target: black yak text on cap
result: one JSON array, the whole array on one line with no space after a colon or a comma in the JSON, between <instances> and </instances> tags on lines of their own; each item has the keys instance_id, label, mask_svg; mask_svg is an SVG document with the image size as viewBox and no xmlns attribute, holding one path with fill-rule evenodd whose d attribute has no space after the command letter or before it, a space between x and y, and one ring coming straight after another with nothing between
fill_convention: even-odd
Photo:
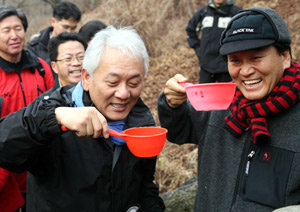
<instances>
[{"instance_id":1,"label":"black yak text on cap","mask_svg":"<svg viewBox=\"0 0 300 212\"><path fill-rule=\"evenodd\" d=\"M233 17L227 27L222 34L221 39L221 43L220 54L225 55L247 50L254 49L270 45L276 42L285 43L291 44L291 38L286 24L281 16L275 11L269 8L259 7L253 7L241 11L240 13Z\"/></svg>"}]
</instances>

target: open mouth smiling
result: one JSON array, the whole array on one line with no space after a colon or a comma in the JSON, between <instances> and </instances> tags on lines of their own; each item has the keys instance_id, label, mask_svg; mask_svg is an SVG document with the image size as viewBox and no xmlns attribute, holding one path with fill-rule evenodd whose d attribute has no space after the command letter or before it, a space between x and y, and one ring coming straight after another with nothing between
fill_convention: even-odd
<instances>
[{"instance_id":1,"label":"open mouth smiling","mask_svg":"<svg viewBox=\"0 0 300 212\"><path fill-rule=\"evenodd\" d=\"M248 86L253 85L260 83L262 80L261 79L257 79L255 80L248 80L246 82L246 80L242 82L246 85L250 85Z\"/></svg>"},{"instance_id":2,"label":"open mouth smiling","mask_svg":"<svg viewBox=\"0 0 300 212\"><path fill-rule=\"evenodd\" d=\"M126 107L127 103L121 104L115 103L111 103L112 106L116 108L122 108Z\"/></svg>"},{"instance_id":3,"label":"open mouth smiling","mask_svg":"<svg viewBox=\"0 0 300 212\"><path fill-rule=\"evenodd\" d=\"M81 73L81 70L73 70L75 71L70 71L71 74L77 74Z\"/></svg>"}]
</instances>

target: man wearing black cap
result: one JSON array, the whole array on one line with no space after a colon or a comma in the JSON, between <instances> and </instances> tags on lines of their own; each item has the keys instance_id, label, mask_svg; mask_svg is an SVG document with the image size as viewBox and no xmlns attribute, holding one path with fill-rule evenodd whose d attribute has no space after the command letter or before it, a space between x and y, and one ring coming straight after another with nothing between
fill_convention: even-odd
<instances>
[{"instance_id":1,"label":"man wearing black cap","mask_svg":"<svg viewBox=\"0 0 300 212\"><path fill-rule=\"evenodd\" d=\"M31 103L35 98L53 86L54 82L53 76L49 65L43 60L32 55L27 51L23 50L25 39L25 32L27 28L27 21L26 17L22 11L11 6L2 6L0 9L0 117L3 117L24 107ZM22 194L24 195L26 191L26 172L24 172L19 174L10 172L0 168L0 211L14 211L25 203Z\"/></svg>"},{"instance_id":2,"label":"man wearing black cap","mask_svg":"<svg viewBox=\"0 0 300 212\"><path fill-rule=\"evenodd\" d=\"M199 60L199 64L201 68L199 82L202 83L221 82L225 82L232 81L229 74L227 69L226 64L222 57L219 53L220 44L218 42L223 31L226 27L232 17L238 13L242 9L234 4L234 0L209 0L207 5L203 6L198 10L195 13L190 19L186 28L186 32L188 36L187 41L190 47L193 48Z\"/></svg>"},{"instance_id":3,"label":"man wearing black cap","mask_svg":"<svg viewBox=\"0 0 300 212\"><path fill-rule=\"evenodd\" d=\"M168 81L165 88L158 101L158 109L161 125L168 129L168 140L175 143L180 144L191 142L199 145L198 164L198 189L195 204L195 211L271 211L275 209L284 210L285 207L293 205L299 210L300 206L300 138L299 127L300 105L299 101L300 87L300 65L291 60L291 40L286 23L278 13L272 9L260 7L254 7L243 10L232 18L222 35L220 53L227 59L229 74L238 86L229 110L217 111L195 111L187 100L186 91L178 83L187 80L183 75L177 75Z\"/></svg>"}]
</instances>

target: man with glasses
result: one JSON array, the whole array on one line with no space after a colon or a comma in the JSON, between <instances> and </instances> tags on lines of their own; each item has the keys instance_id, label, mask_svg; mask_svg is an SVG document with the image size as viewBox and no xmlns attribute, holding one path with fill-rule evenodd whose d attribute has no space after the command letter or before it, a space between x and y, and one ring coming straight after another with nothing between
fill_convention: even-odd
<instances>
[{"instance_id":1,"label":"man with glasses","mask_svg":"<svg viewBox=\"0 0 300 212\"><path fill-rule=\"evenodd\" d=\"M76 5L72 3L67 1L62 2L57 4L54 8L53 12L53 16L51 20L51 26L48 27L42 30L39 35L27 44L27 48L32 52L43 59L50 64L50 60L48 50L48 44L51 37L54 37L63 32L73 32L77 29L77 25L81 18L81 11Z\"/></svg>"},{"instance_id":2,"label":"man with glasses","mask_svg":"<svg viewBox=\"0 0 300 212\"><path fill-rule=\"evenodd\" d=\"M81 75L82 63L84 58L85 50L87 45L83 39L76 33L72 33L64 32L53 38L52 37L49 43L48 49L51 62L51 66L53 70L57 75L58 77L53 88L48 93L54 91L56 88L64 86L78 83L81 79Z\"/></svg>"}]
</instances>

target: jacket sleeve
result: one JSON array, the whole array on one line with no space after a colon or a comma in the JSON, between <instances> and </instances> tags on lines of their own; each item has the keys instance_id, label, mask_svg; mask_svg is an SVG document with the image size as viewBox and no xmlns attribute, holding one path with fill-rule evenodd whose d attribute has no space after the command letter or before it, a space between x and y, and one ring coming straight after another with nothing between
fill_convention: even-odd
<instances>
[{"instance_id":1,"label":"jacket sleeve","mask_svg":"<svg viewBox=\"0 0 300 212\"><path fill-rule=\"evenodd\" d=\"M32 43L33 42L35 41L33 40L31 41L29 41L26 46L26 49L33 54L36 55L36 52Z\"/></svg>"},{"instance_id":2,"label":"jacket sleeve","mask_svg":"<svg viewBox=\"0 0 300 212\"><path fill-rule=\"evenodd\" d=\"M199 59L199 55L197 54L199 51L201 43L201 41L199 38L199 34L201 30L201 26L203 17L203 8L200 8L192 17L189 21L187 26L186 29L187 37L188 35L187 41L190 47L194 49Z\"/></svg>"},{"instance_id":3,"label":"jacket sleeve","mask_svg":"<svg viewBox=\"0 0 300 212\"><path fill-rule=\"evenodd\" d=\"M28 169L28 160L31 155L50 142L52 138L61 132L60 126L57 123L54 111L57 106L60 105L59 101L54 100L52 105L46 100L32 102L27 108L23 108L0 119L0 166L10 171L17 172L22 172Z\"/></svg>"},{"instance_id":4,"label":"jacket sleeve","mask_svg":"<svg viewBox=\"0 0 300 212\"><path fill-rule=\"evenodd\" d=\"M161 93L158 99L157 106L158 104L158 113L159 119L161 126L168 129L167 137L168 141L173 143L180 144L191 143L198 144L199 140L197 139L196 134L199 134L199 131L193 122L191 117L196 115L194 114L190 115L190 111L192 106L186 102L177 108L171 108L167 103L164 93ZM206 113L197 113L197 118L201 119L201 123L205 124L207 121ZM203 118L199 116L203 114Z\"/></svg>"},{"instance_id":5,"label":"jacket sleeve","mask_svg":"<svg viewBox=\"0 0 300 212\"><path fill-rule=\"evenodd\" d=\"M165 206L163 201L159 195L159 193L158 188L154 182L154 176L156 164L156 157L151 157L153 158L144 158L143 161L144 159L143 172L142 170L143 176L142 188L140 191L140 199L141 207L143 212L161 212L165 210Z\"/></svg>"},{"instance_id":6,"label":"jacket sleeve","mask_svg":"<svg viewBox=\"0 0 300 212\"><path fill-rule=\"evenodd\" d=\"M243 9L235 5L232 5L230 13L231 13L231 16L233 16L240 12L240 11Z\"/></svg>"}]
</instances>

